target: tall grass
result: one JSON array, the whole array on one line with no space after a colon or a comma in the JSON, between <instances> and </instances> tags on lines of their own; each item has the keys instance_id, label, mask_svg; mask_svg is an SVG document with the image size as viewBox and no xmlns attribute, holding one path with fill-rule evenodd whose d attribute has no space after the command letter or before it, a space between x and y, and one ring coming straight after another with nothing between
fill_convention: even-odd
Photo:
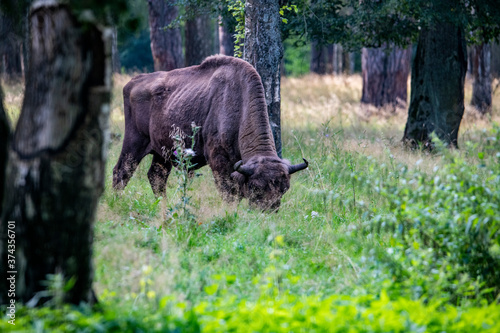
<instances>
[{"instance_id":1,"label":"tall grass","mask_svg":"<svg viewBox=\"0 0 500 333\"><path fill-rule=\"evenodd\" d=\"M299 78L284 78L282 84L282 132L284 157L295 163L305 156L310 162L309 168L292 176L291 188L283 197L280 211L272 215L250 209L246 201L230 204L223 202L215 187L210 168L204 167L193 181L190 192L196 224L187 237L176 238L176 226L164 224L170 211L181 199L177 188L179 171L171 172L165 197L159 200L154 197L146 175L151 159L146 157L123 192L117 193L111 189L112 169L118 158L124 131L121 89L131 77L117 74L114 79L111 121L113 136L106 173L106 189L99 206L94 241L95 287L98 298L118 311L134 311L166 314L175 316L193 311L201 318L207 314L199 306L214 310L255 305L256 310L264 301L282 300L276 308L269 303L268 309L281 310L300 299L310 306L314 296L319 302L335 295L350 296L355 304L371 307L363 299L367 294L375 299L400 297L417 302L426 297L441 304L451 301L466 312L471 304L482 304L482 276L457 268L453 277L434 281L425 279L424 274L430 273L421 254L415 256L418 266L405 259L406 243L425 248L425 241L414 238L410 241L398 232L399 217L407 218L397 200L405 198L406 208L411 204L411 190L419 195L438 190L434 187L416 187L412 179L444 177L455 169L449 165L465 165L460 177L479 180L477 184L494 176L484 171L495 170L500 147L491 140L496 135L492 123L499 123L500 93L495 94L492 117L480 118L471 107L467 107L459 136L460 150L449 152L442 150L434 154L406 150L400 143L406 119L406 109L374 110L360 104L361 80L360 76L306 76ZM6 87L6 106L14 119L22 94L20 86ZM453 279L462 279L464 288L476 288L473 293L452 293ZM432 206L428 201L416 201L411 214L418 214ZM485 244L493 246L489 253L496 256L494 234ZM444 264L461 265L460 258L454 261L445 256ZM487 300L491 302L499 290L489 290ZM470 96L471 86L467 80L466 97ZM215 311L209 317L223 320ZM500 191L494 184L491 191ZM454 214L461 215L460 208Z\"/></svg>"}]
</instances>

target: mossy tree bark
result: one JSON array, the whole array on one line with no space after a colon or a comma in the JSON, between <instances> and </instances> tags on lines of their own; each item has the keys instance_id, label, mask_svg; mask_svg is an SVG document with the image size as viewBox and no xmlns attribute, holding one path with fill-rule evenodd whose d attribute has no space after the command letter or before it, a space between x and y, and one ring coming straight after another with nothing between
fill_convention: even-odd
<instances>
[{"instance_id":1,"label":"mossy tree bark","mask_svg":"<svg viewBox=\"0 0 500 333\"><path fill-rule=\"evenodd\" d=\"M404 49L399 47L388 48L388 46L384 46L379 48L362 48L362 73L363 85L361 102L372 105L376 107L381 107L386 105L399 106L397 105L406 106L407 98L407 81L410 70L411 48Z\"/></svg>"},{"instance_id":2,"label":"mossy tree bark","mask_svg":"<svg viewBox=\"0 0 500 333\"><path fill-rule=\"evenodd\" d=\"M181 33L179 28L168 28L168 25L178 16L178 9L175 5L175 1L171 0L148 0L151 47L155 71L166 71L183 67L184 63L182 52L182 46Z\"/></svg>"},{"instance_id":3,"label":"mossy tree bark","mask_svg":"<svg viewBox=\"0 0 500 333\"><path fill-rule=\"evenodd\" d=\"M407 121L402 142L414 148L420 145L426 148L432 148L431 133L435 133L439 139L449 146L457 146L458 131L464 111L464 84L467 67L467 54L463 28L447 23L437 23L430 27L422 29L419 37L416 54L412 67L411 94Z\"/></svg>"},{"instance_id":4,"label":"mossy tree bark","mask_svg":"<svg viewBox=\"0 0 500 333\"><path fill-rule=\"evenodd\" d=\"M472 74L474 79L473 84L473 90L471 104L473 106L483 115L491 112L492 102L492 90L491 67L491 48L489 44L480 44L472 47L471 57L472 63Z\"/></svg>"},{"instance_id":5,"label":"mossy tree bark","mask_svg":"<svg viewBox=\"0 0 500 333\"><path fill-rule=\"evenodd\" d=\"M280 158L282 155L281 139L280 108L280 65L283 54L281 38L279 7L279 1L271 0L247 0L245 6L245 32L244 59L253 65L261 77L264 88L270 123L278 155Z\"/></svg>"},{"instance_id":6,"label":"mossy tree bark","mask_svg":"<svg viewBox=\"0 0 500 333\"><path fill-rule=\"evenodd\" d=\"M111 60L111 31L102 32L89 22L78 22L66 6L52 1L42 1L34 4L31 13L31 49L26 82L25 97L19 120L10 145L2 215L0 221L0 261L2 269L0 280L0 290L6 290L6 271L15 271L16 283L16 298L24 302L42 304L53 297L44 284L49 275L60 275L67 281L74 279L74 286L65 293L63 301L77 304L81 302L92 302L95 298L92 291L93 272L92 259L93 222L98 201L104 187L104 171L108 142ZM15 221L15 264L7 266L7 221ZM0 303L5 303L7 295L1 292Z\"/></svg>"}]
</instances>

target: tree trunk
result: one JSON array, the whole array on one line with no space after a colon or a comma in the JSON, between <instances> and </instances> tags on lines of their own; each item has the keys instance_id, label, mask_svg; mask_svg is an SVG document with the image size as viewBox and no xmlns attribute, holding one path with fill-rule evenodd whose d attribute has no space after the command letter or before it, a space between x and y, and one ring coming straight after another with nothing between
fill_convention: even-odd
<instances>
[{"instance_id":1,"label":"tree trunk","mask_svg":"<svg viewBox=\"0 0 500 333\"><path fill-rule=\"evenodd\" d=\"M407 82L410 69L411 52L411 48L403 49L398 47L394 47L390 51L386 45L380 48L362 48L362 71L363 85L361 102L370 104L376 107L381 107L387 105L398 106L396 105L405 106L407 99Z\"/></svg>"},{"instance_id":2,"label":"tree trunk","mask_svg":"<svg viewBox=\"0 0 500 333\"><path fill-rule=\"evenodd\" d=\"M0 12L0 62L1 60L0 68L0 72L5 80L14 80L22 76L22 54L21 52L22 38L15 33L15 27L11 18L5 15Z\"/></svg>"},{"instance_id":3,"label":"tree trunk","mask_svg":"<svg viewBox=\"0 0 500 333\"><path fill-rule=\"evenodd\" d=\"M315 41L311 42L311 51L310 68L310 72L322 75L322 74L326 74L327 67L328 53L328 49L324 46Z\"/></svg>"},{"instance_id":4,"label":"tree trunk","mask_svg":"<svg viewBox=\"0 0 500 333\"><path fill-rule=\"evenodd\" d=\"M105 35L89 22L79 23L66 6L52 2L39 1L33 5L31 16L31 49L26 81L25 99L9 151L9 156L4 193L3 210L0 222L0 268L0 290L12 289L7 277L15 279L15 297L1 292L0 303L12 302L14 297L26 303L41 304L48 300L61 301L77 304L81 302L92 302L95 298L91 289L93 276L92 259L93 222L99 197L104 188L104 170L109 137L110 67L111 41L102 39ZM52 274L74 282L72 288L59 297L43 282L49 279ZM7 239L15 241L15 251L7 246ZM14 256L16 260L6 262L8 254Z\"/></svg>"},{"instance_id":5,"label":"tree trunk","mask_svg":"<svg viewBox=\"0 0 500 333\"><path fill-rule=\"evenodd\" d=\"M182 53L182 44L180 28L166 28L178 15L178 11L174 0L147 0L149 9L149 21L150 29L151 49L154 62L154 67L155 71L166 71L183 67L184 63Z\"/></svg>"},{"instance_id":6,"label":"tree trunk","mask_svg":"<svg viewBox=\"0 0 500 333\"><path fill-rule=\"evenodd\" d=\"M121 73L121 65L119 52L118 47L118 35L117 28L115 25L112 30L112 69L113 73Z\"/></svg>"},{"instance_id":7,"label":"tree trunk","mask_svg":"<svg viewBox=\"0 0 500 333\"><path fill-rule=\"evenodd\" d=\"M220 21L219 30L219 53L225 55L234 56L234 36L233 38L234 31L229 30L229 20L223 17L219 17L219 23Z\"/></svg>"},{"instance_id":8,"label":"tree trunk","mask_svg":"<svg viewBox=\"0 0 500 333\"><path fill-rule=\"evenodd\" d=\"M205 58L213 54L213 27L211 19L208 14L200 14L185 22L185 66L199 65Z\"/></svg>"},{"instance_id":9,"label":"tree trunk","mask_svg":"<svg viewBox=\"0 0 500 333\"><path fill-rule=\"evenodd\" d=\"M492 90L491 67L491 49L489 44L480 44L472 47L471 57L472 63L472 74L474 79L473 84L473 90L471 104L473 106L482 114L491 113L492 101Z\"/></svg>"},{"instance_id":10,"label":"tree trunk","mask_svg":"<svg viewBox=\"0 0 500 333\"><path fill-rule=\"evenodd\" d=\"M438 138L450 146L457 146L458 131L464 111L464 83L467 66L467 53L463 29L452 24L438 23L432 27L422 29L420 34L415 58L412 66L411 95L407 121L404 133L403 142L412 147L417 147L420 143L426 148L432 148L431 133L435 132Z\"/></svg>"},{"instance_id":11,"label":"tree trunk","mask_svg":"<svg viewBox=\"0 0 500 333\"><path fill-rule=\"evenodd\" d=\"M280 31L280 27L279 2L274 0L247 0L245 7L245 34L244 59L253 65L256 69L261 77L264 88L270 123L278 156L282 157L281 138L280 111L280 65L283 54Z\"/></svg>"},{"instance_id":12,"label":"tree trunk","mask_svg":"<svg viewBox=\"0 0 500 333\"><path fill-rule=\"evenodd\" d=\"M0 84L0 217L1 217L3 206L1 203L3 202L3 190L5 186L5 173L7 164L8 152L8 148L10 140L10 127L7 115L3 107L3 92Z\"/></svg>"},{"instance_id":13,"label":"tree trunk","mask_svg":"<svg viewBox=\"0 0 500 333\"><path fill-rule=\"evenodd\" d=\"M351 74L351 57L349 52L344 52L346 51L342 52L342 62L343 74L347 74L345 75Z\"/></svg>"},{"instance_id":14,"label":"tree trunk","mask_svg":"<svg viewBox=\"0 0 500 333\"><path fill-rule=\"evenodd\" d=\"M327 56L326 65L326 73L329 74L333 74L334 72L334 45L332 44L328 44L326 47Z\"/></svg>"},{"instance_id":15,"label":"tree trunk","mask_svg":"<svg viewBox=\"0 0 500 333\"><path fill-rule=\"evenodd\" d=\"M500 44L498 43L492 43L491 46L491 72L492 76L496 78L500 78Z\"/></svg>"},{"instance_id":16,"label":"tree trunk","mask_svg":"<svg viewBox=\"0 0 500 333\"><path fill-rule=\"evenodd\" d=\"M339 75L343 73L343 59L342 55L343 53L342 46L339 44L334 44L333 47L332 62L333 60L333 73Z\"/></svg>"}]
</instances>

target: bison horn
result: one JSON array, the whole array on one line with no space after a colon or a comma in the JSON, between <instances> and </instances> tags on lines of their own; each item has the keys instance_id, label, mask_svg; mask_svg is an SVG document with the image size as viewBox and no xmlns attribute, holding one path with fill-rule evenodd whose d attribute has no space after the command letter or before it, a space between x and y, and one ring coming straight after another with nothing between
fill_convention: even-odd
<instances>
[{"instance_id":1,"label":"bison horn","mask_svg":"<svg viewBox=\"0 0 500 333\"><path fill-rule=\"evenodd\" d=\"M252 170L249 168L244 166L242 160L241 160L234 164L234 170L248 177L249 177L253 174L253 170Z\"/></svg>"},{"instance_id":2,"label":"bison horn","mask_svg":"<svg viewBox=\"0 0 500 333\"><path fill-rule=\"evenodd\" d=\"M308 166L308 161L304 158L303 157L304 163L296 164L298 165L293 165L289 166L288 171L289 169L289 174L292 174L296 172L307 168Z\"/></svg>"}]
</instances>

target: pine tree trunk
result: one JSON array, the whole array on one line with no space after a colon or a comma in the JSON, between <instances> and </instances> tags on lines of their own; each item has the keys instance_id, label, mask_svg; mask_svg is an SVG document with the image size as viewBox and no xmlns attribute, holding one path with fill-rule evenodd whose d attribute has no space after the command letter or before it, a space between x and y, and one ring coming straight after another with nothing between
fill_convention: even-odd
<instances>
[{"instance_id":1,"label":"pine tree trunk","mask_svg":"<svg viewBox=\"0 0 500 333\"><path fill-rule=\"evenodd\" d=\"M421 144L426 148L432 148L431 133L435 132L438 138L450 146L457 146L458 131L464 111L464 83L467 66L467 54L463 28L444 23L438 23L433 27L422 29L420 34L415 57L412 68L410 105L403 140L406 144L414 148Z\"/></svg>"},{"instance_id":2,"label":"pine tree trunk","mask_svg":"<svg viewBox=\"0 0 500 333\"><path fill-rule=\"evenodd\" d=\"M166 27L178 16L178 9L174 4L175 0L147 0L149 9L149 21L150 29L151 49L154 62L154 67L155 71L166 71L183 67L184 63L182 52L182 43L180 29L176 28L170 29Z\"/></svg>"},{"instance_id":3,"label":"pine tree trunk","mask_svg":"<svg viewBox=\"0 0 500 333\"><path fill-rule=\"evenodd\" d=\"M471 104L473 106L482 114L491 113L492 101L492 90L491 67L491 48L489 44L480 44L472 47L471 57L472 63L472 74L474 79L473 84L473 90Z\"/></svg>"},{"instance_id":4,"label":"pine tree trunk","mask_svg":"<svg viewBox=\"0 0 500 333\"><path fill-rule=\"evenodd\" d=\"M211 19L207 14L201 14L185 22L185 66L199 65L205 58L213 54L213 27Z\"/></svg>"},{"instance_id":5,"label":"pine tree trunk","mask_svg":"<svg viewBox=\"0 0 500 333\"><path fill-rule=\"evenodd\" d=\"M380 48L362 48L362 71L363 85L361 102L370 104L376 107L381 107L387 105L397 106L398 105L405 106L407 99L407 82L410 69L411 52L410 48L404 49L397 47L393 47L392 50L388 50L386 45Z\"/></svg>"},{"instance_id":6,"label":"pine tree trunk","mask_svg":"<svg viewBox=\"0 0 500 333\"><path fill-rule=\"evenodd\" d=\"M227 18L219 17L219 21L222 25L219 25L219 53L225 55L234 56L234 36L233 38L234 31L229 31L229 21Z\"/></svg>"},{"instance_id":7,"label":"pine tree trunk","mask_svg":"<svg viewBox=\"0 0 500 333\"><path fill-rule=\"evenodd\" d=\"M33 6L31 16L31 48L24 103L9 151L9 157L4 195L3 210L0 222L0 259L2 270L0 274L0 290L6 290L7 276L15 276L16 296L20 301L41 304L54 297L48 293L43 281L47 280L50 274L61 276L67 281L74 279L74 285L65 295L62 301L73 303L92 302L95 298L91 289L93 276L92 259L93 222L98 201L104 186L104 171L109 132L108 126L111 77L111 41L102 39L104 35L89 22L79 23L66 6L52 2L40 2ZM15 230L15 254L15 263L6 264L7 254L7 228ZM0 303L5 303L8 294L1 292Z\"/></svg>"},{"instance_id":8,"label":"pine tree trunk","mask_svg":"<svg viewBox=\"0 0 500 333\"><path fill-rule=\"evenodd\" d=\"M244 59L253 65L256 69L261 77L264 88L270 123L278 156L282 157L281 138L280 109L280 65L283 54L280 27L279 2L274 0L247 0L245 7L245 34Z\"/></svg>"},{"instance_id":9,"label":"pine tree trunk","mask_svg":"<svg viewBox=\"0 0 500 333\"><path fill-rule=\"evenodd\" d=\"M327 62L328 51L326 47L322 45L315 41L311 42L311 51L310 68L310 72L322 75L326 74Z\"/></svg>"}]
</instances>

